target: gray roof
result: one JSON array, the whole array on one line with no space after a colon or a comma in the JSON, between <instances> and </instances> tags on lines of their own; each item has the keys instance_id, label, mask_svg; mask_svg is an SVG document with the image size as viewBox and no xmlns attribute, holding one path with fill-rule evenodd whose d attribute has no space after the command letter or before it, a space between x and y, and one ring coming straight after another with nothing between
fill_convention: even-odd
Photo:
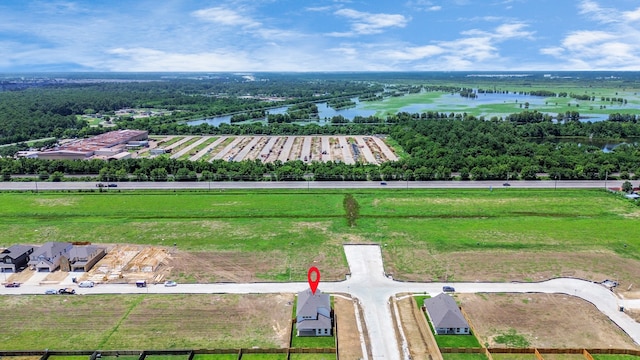
<instances>
[{"instance_id":1,"label":"gray roof","mask_svg":"<svg viewBox=\"0 0 640 360\"><path fill-rule=\"evenodd\" d=\"M17 259L16 258L33 249L34 249L34 246L23 245L17 244L19 245L13 245L10 247L4 250L0 253L0 257L3 257L8 256L13 259Z\"/></svg>"},{"instance_id":2,"label":"gray roof","mask_svg":"<svg viewBox=\"0 0 640 360\"><path fill-rule=\"evenodd\" d=\"M311 319L300 322L296 324L298 330L320 329L331 328L331 321L328 317L318 314L318 320Z\"/></svg>"},{"instance_id":3,"label":"gray roof","mask_svg":"<svg viewBox=\"0 0 640 360\"><path fill-rule=\"evenodd\" d=\"M325 308L330 311L330 298L328 294L323 294L320 290L316 290L316 294L312 294L311 290L308 289L298 293L298 296L296 312L296 317L301 316L310 316L314 317L314 318L318 316L318 308Z\"/></svg>"},{"instance_id":4,"label":"gray roof","mask_svg":"<svg viewBox=\"0 0 640 360\"><path fill-rule=\"evenodd\" d=\"M457 304L453 298L446 294L442 293L433 298L425 299L424 304L435 328L465 328L469 327Z\"/></svg>"},{"instance_id":5,"label":"gray roof","mask_svg":"<svg viewBox=\"0 0 640 360\"><path fill-rule=\"evenodd\" d=\"M68 258L71 259L87 259L94 253L98 250L100 249L100 247L92 245L87 245L85 246L73 246L69 252Z\"/></svg>"},{"instance_id":6,"label":"gray roof","mask_svg":"<svg viewBox=\"0 0 640 360\"><path fill-rule=\"evenodd\" d=\"M47 242L34 251L31 255L31 259L37 259L39 255L44 255L44 257L49 259L57 257L66 250L71 248L72 244L65 242Z\"/></svg>"}]
</instances>

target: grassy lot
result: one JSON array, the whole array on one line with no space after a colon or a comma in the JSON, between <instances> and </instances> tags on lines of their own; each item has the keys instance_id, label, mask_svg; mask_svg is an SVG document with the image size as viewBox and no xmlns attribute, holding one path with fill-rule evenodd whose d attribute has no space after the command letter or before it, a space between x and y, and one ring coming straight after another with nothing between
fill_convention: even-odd
<instances>
[{"instance_id":1,"label":"grassy lot","mask_svg":"<svg viewBox=\"0 0 640 360\"><path fill-rule=\"evenodd\" d=\"M193 360L237 360L238 358L238 354L195 354Z\"/></svg>"},{"instance_id":2,"label":"grassy lot","mask_svg":"<svg viewBox=\"0 0 640 360\"><path fill-rule=\"evenodd\" d=\"M304 354L293 353L291 354L290 355L290 360L335 360L336 358L335 354L310 354L312 353Z\"/></svg>"},{"instance_id":3,"label":"grassy lot","mask_svg":"<svg viewBox=\"0 0 640 360\"><path fill-rule=\"evenodd\" d=\"M536 356L533 354L498 354L492 353L492 356L494 360L536 360Z\"/></svg>"},{"instance_id":4,"label":"grassy lot","mask_svg":"<svg viewBox=\"0 0 640 360\"><path fill-rule=\"evenodd\" d=\"M443 353L442 355L444 360L486 360L487 358L484 354L460 353Z\"/></svg>"},{"instance_id":5,"label":"grassy lot","mask_svg":"<svg viewBox=\"0 0 640 360\"><path fill-rule=\"evenodd\" d=\"M592 357L596 360L636 360L640 359L640 357L632 355L604 355L592 354Z\"/></svg>"},{"instance_id":6,"label":"grassy lot","mask_svg":"<svg viewBox=\"0 0 640 360\"><path fill-rule=\"evenodd\" d=\"M384 190L254 191L61 193L1 193L0 197L1 219L0 247L18 243L42 243L48 241L91 241L97 243L130 243L171 246L175 242L180 250L261 253L287 260L257 274L259 278L305 280L309 261L316 261L325 279L339 278L348 271L342 249L343 242L382 243L386 269L397 278L430 280L440 279L454 268L453 280L473 279L487 269L476 269L473 261L460 262L455 258L468 253L500 259L486 280L522 278L526 280L538 274L548 277L555 276L575 267L595 275L616 273L618 280L631 282L640 269L640 240L628 235L640 232L640 208L620 197L601 190L557 190L497 189L491 192L484 190ZM346 193L351 193L360 205L360 216L355 227L348 227L342 202ZM548 253L578 256L572 263L560 257L556 263L545 262ZM608 255L608 262L598 258L586 264L581 254ZM501 267L501 262L515 254L522 255L513 265Z\"/></svg>"},{"instance_id":7,"label":"grassy lot","mask_svg":"<svg viewBox=\"0 0 640 360\"><path fill-rule=\"evenodd\" d=\"M281 354L271 354L264 353L260 354L243 354L242 357L243 360L286 360L287 356L287 355L283 353Z\"/></svg>"},{"instance_id":8,"label":"grassy lot","mask_svg":"<svg viewBox=\"0 0 640 360\"><path fill-rule=\"evenodd\" d=\"M147 355L144 360L186 360L188 359L188 355L171 355L165 354L159 355L153 354L155 355Z\"/></svg>"},{"instance_id":9,"label":"grassy lot","mask_svg":"<svg viewBox=\"0 0 640 360\"><path fill-rule=\"evenodd\" d=\"M286 329L291 308L285 304L291 297L277 295L144 295L49 296L0 296L0 309L13 316L3 318L5 326L0 329L0 350L27 350L48 348L52 350L101 349L181 349L250 348L256 346L263 348L281 348L286 342L286 337L276 332L273 328ZM185 356L173 356L169 358L177 360Z\"/></svg>"},{"instance_id":10,"label":"grassy lot","mask_svg":"<svg viewBox=\"0 0 640 360\"><path fill-rule=\"evenodd\" d=\"M470 335L434 335L439 348L477 348L481 347L476 337L472 334Z\"/></svg>"}]
</instances>

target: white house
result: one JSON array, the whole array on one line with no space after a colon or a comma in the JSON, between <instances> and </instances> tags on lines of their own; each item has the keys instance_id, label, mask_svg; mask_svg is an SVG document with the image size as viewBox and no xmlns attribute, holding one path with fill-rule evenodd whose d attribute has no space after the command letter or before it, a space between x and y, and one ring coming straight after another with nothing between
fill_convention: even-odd
<instances>
[{"instance_id":1,"label":"white house","mask_svg":"<svg viewBox=\"0 0 640 360\"><path fill-rule=\"evenodd\" d=\"M299 293L297 298L296 319L297 336L332 336L332 314L329 294L324 294L318 289L314 295L309 288Z\"/></svg>"},{"instance_id":2,"label":"white house","mask_svg":"<svg viewBox=\"0 0 640 360\"><path fill-rule=\"evenodd\" d=\"M466 335L470 334L469 325L468 323L462 314L457 304L453 298L445 293L442 293L433 298L424 299L424 305L428 316L435 330L438 335Z\"/></svg>"}]
</instances>

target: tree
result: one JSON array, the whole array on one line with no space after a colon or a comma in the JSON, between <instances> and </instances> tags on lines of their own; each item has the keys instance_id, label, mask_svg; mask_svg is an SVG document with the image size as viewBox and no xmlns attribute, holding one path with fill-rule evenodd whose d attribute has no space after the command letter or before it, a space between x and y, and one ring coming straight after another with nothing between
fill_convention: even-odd
<instances>
[{"instance_id":1,"label":"tree","mask_svg":"<svg viewBox=\"0 0 640 360\"><path fill-rule=\"evenodd\" d=\"M2 181L11 181L11 170L7 168L3 168L5 169L2 169L1 178L2 176Z\"/></svg>"},{"instance_id":2,"label":"tree","mask_svg":"<svg viewBox=\"0 0 640 360\"><path fill-rule=\"evenodd\" d=\"M59 182L63 180L64 176L64 174L63 173L59 171L56 171L52 173L50 177L50 181L55 182Z\"/></svg>"},{"instance_id":3,"label":"tree","mask_svg":"<svg viewBox=\"0 0 640 360\"><path fill-rule=\"evenodd\" d=\"M631 193L633 190L633 186L630 181L625 181L622 185L622 191L626 193Z\"/></svg>"},{"instance_id":4,"label":"tree","mask_svg":"<svg viewBox=\"0 0 640 360\"><path fill-rule=\"evenodd\" d=\"M156 168L152 170L151 169L150 175L152 180L155 181L167 181L168 173L166 169L162 168Z\"/></svg>"}]
</instances>

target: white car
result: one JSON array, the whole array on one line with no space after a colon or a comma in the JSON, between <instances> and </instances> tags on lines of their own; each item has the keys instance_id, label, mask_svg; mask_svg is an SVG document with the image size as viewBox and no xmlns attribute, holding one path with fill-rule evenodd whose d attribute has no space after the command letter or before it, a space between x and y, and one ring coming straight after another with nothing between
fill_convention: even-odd
<instances>
[{"instance_id":1,"label":"white car","mask_svg":"<svg viewBox=\"0 0 640 360\"><path fill-rule=\"evenodd\" d=\"M94 287L95 283L92 281L83 281L79 283L78 286L84 288L90 288Z\"/></svg>"},{"instance_id":2,"label":"white car","mask_svg":"<svg viewBox=\"0 0 640 360\"><path fill-rule=\"evenodd\" d=\"M164 284L165 287L173 287L177 286L177 283L174 281L165 281Z\"/></svg>"}]
</instances>

